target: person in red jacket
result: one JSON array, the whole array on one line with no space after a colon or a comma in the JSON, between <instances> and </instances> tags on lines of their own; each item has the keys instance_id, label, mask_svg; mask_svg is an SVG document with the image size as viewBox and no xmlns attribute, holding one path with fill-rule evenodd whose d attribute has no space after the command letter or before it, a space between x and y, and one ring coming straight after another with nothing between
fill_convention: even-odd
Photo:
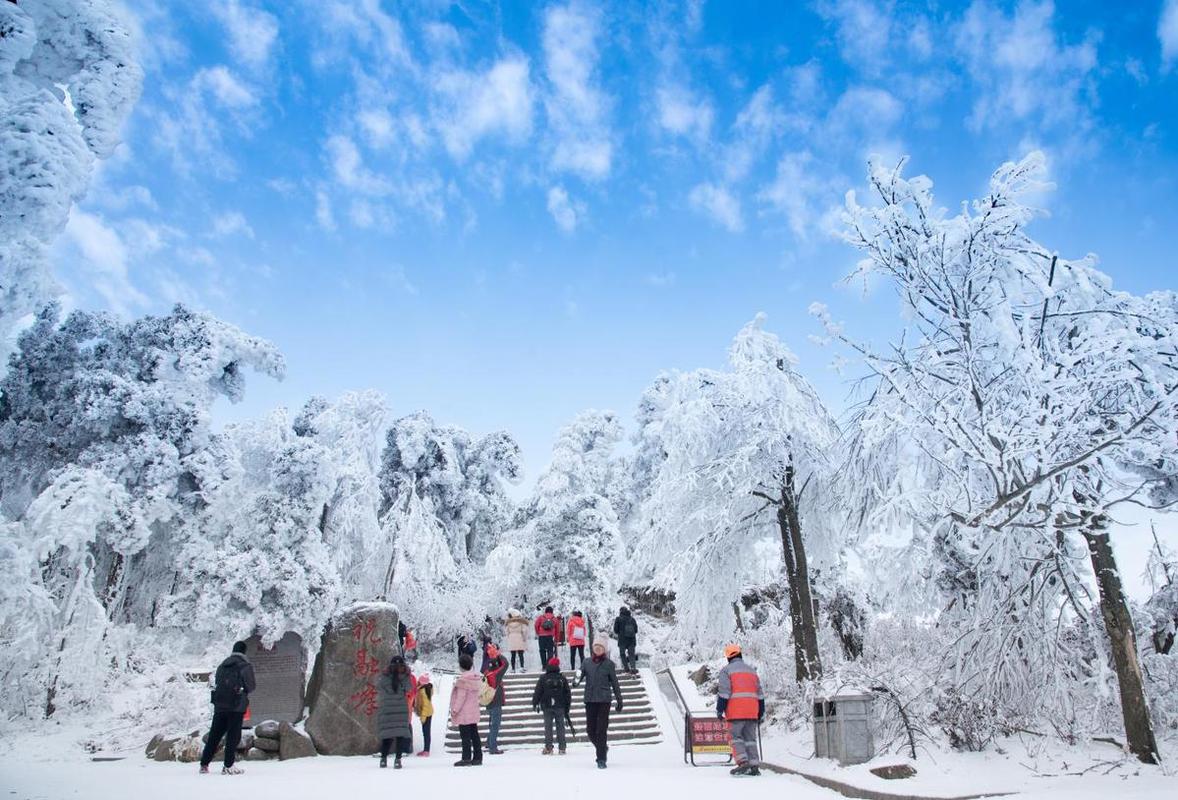
<instances>
[{"instance_id":1,"label":"person in red jacket","mask_svg":"<svg viewBox=\"0 0 1178 800\"><path fill-rule=\"evenodd\" d=\"M540 658L540 663L545 666L549 659L556 655L555 640L559 626L559 622L555 615L552 606L547 606L542 614L536 618L534 628L538 639Z\"/></svg>"},{"instance_id":2,"label":"person in red jacket","mask_svg":"<svg viewBox=\"0 0 1178 800\"><path fill-rule=\"evenodd\" d=\"M503 676L508 668L508 661L500 653L497 646L493 643L488 643L486 650L488 661L483 673L489 686L495 690L494 698L487 706L488 724L487 753L496 755L504 753L498 746L498 736L501 725L503 708L505 703L505 694L503 682Z\"/></svg>"},{"instance_id":3,"label":"person in red jacket","mask_svg":"<svg viewBox=\"0 0 1178 800\"><path fill-rule=\"evenodd\" d=\"M583 665L585 659L584 648L587 638L587 624L581 611L574 611L567 623L565 633L568 644L571 669L576 670L577 658L578 654Z\"/></svg>"}]
</instances>

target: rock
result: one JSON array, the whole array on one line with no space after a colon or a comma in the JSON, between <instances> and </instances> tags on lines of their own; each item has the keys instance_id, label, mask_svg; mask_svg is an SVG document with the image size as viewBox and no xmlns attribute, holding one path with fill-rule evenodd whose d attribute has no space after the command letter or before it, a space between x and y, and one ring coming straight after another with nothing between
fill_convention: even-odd
<instances>
[{"instance_id":1,"label":"rock","mask_svg":"<svg viewBox=\"0 0 1178 800\"><path fill-rule=\"evenodd\" d=\"M161 734L156 734L150 740L145 749L145 755L149 758L153 758L155 751L159 745L166 738Z\"/></svg>"},{"instance_id":2,"label":"rock","mask_svg":"<svg viewBox=\"0 0 1178 800\"><path fill-rule=\"evenodd\" d=\"M687 676L698 686L702 686L712 679L711 669L705 664Z\"/></svg>"},{"instance_id":3,"label":"rock","mask_svg":"<svg viewBox=\"0 0 1178 800\"><path fill-rule=\"evenodd\" d=\"M886 780L903 779L910 778L917 774L916 769L907 764L899 764L870 768L871 773Z\"/></svg>"},{"instance_id":4,"label":"rock","mask_svg":"<svg viewBox=\"0 0 1178 800\"><path fill-rule=\"evenodd\" d=\"M254 668L257 688L249 695L250 707L255 719L295 722L301 718L305 701L304 690L306 683L307 655L300 636L293 632L288 632L268 649L263 647L261 637L255 635L246 639L246 655Z\"/></svg>"},{"instance_id":5,"label":"rock","mask_svg":"<svg viewBox=\"0 0 1178 800\"><path fill-rule=\"evenodd\" d=\"M275 739L279 738L279 723L274 720L265 720L254 727L253 732L256 737Z\"/></svg>"},{"instance_id":6,"label":"rock","mask_svg":"<svg viewBox=\"0 0 1178 800\"><path fill-rule=\"evenodd\" d=\"M262 737L255 737L253 748L272 753L278 753L280 749L280 741L277 739L273 739Z\"/></svg>"},{"instance_id":7,"label":"rock","mask_svg":"<svg viewBox=\"0 0 1178 800\"><path fill-rule=\"evenodd\" d=\"M176 760L176 747L181 740L181 737L164 737L160 736L152 753L152 759L159 762L170 761Z\"/></svg>"},{"instance_id":8,"label":"rock","mask_svg":"<svg viewBox=\"0 0 1178 800\"><path fill-rule=\"evenodd\" d=\"M244 756L244 760L251 761L261 761L270 760L275 755L255 747L248 750Z\"/></svg>"},{"instance_id":9,"label":"rock","mask_svg":"<svg viewBox=\"0 0 1178 800\"><path fill-rule=\"evenodd\" d=\"M241 738L238 747L238 752L244 752L249 750L254 745L255 737L254 733L249 730L243 730Z\"/></svg>"},{"instance_id":10,"label":"rock","mask_svg":"<svg viewBox=\"0 0 1178 800\"><path fill-rule=\"evenodd\" d=\"M199 736L190 736L180 741L176 748L177 756L175 760L186 763L193 763L199 761L204 749L204 744Z\"/></svg>"},{"instance_id":11,"label":"rock","mask_svg":"<svg viewBox=\"0 0 1178 800\"><path fill-rule=\"evenodd\" d=\"M354 605L340 612L328 624L316 659L307 694L309 713L305 728L318 753L326 755L368 755L380 749L375 726L377 706L377 678L398 648L397 628L399 615L394 605L386 603L363 603Z\"/></svg>"},{"instance_id":12,"label":"rock","mask_svg":"<svg viewBox=\"0 0 1178 800\"><path fill-rule=\"evenodd\" d=\"M310 738L296 729L291 723L283 722L280 726L280 740L279 758L285 760L317 756L314 745Z\"/></svg>"}]
</instances>

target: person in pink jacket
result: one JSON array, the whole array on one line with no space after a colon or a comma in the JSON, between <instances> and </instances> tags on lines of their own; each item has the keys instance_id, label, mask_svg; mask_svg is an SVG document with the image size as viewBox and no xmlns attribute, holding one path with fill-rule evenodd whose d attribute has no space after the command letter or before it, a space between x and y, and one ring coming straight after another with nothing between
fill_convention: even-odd
<instances>
[{"instance_id":1,"label":"person in pink jacket","mask_svg":"<svg viewBox=\"0 0 1178 800\"><path fill-rule=\"evenodd\" d=\"M462 671L455 681L451 693L449 711L451 725L457 726L460 734L462 747L462 758L453 765L460 767L482 765L482 746L478 728L481 709L479 699L482 683L481 675L473 670L473 658L464 652L459 659L459 666Z\"/></svg>"}]
</instances>

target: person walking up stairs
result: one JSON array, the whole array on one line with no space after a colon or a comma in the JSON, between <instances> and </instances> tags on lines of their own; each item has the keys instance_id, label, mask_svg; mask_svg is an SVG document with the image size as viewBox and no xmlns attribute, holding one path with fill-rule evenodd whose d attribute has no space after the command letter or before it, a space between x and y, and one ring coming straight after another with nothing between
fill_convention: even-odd
<instances>
[{"instance_id":1,"label":"person walking up stairs","mask_svg":"<svg viewBox=\"0 0 1178 800\"><path fill-rule=\"evenodd\" d=\"M566 754L565 722L572 704L571 689L567 679L561 674L559 658L554 657L549 660L544 673L537 682L532 697L533 710L537 713L542 713L544 718L545 742L542 754L551 755L553 751L553 728L555 727L560 756Z\"/></svg>"}]
</instances>

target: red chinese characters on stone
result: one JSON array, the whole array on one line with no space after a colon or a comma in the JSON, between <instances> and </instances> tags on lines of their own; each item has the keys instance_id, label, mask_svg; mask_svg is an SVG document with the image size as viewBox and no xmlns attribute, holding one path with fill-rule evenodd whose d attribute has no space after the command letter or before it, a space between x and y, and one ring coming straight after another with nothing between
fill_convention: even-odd
<instances>
[{"instance_id":1,"label":"red chinese characters on stone","mask_svg":"<svg viewBox=\"0 0 1178 800\"><path fill-rule=\"evenodd\" d=\"M361 711L367 716L371 716L375 713L377 706L377 696L376 687L370 681L359 691L351 695L349 702L354 710Z\"/></svg>"},{"instance_id":2,"label":"red chinese characters on stone","mask_svg":"<svg viewBox=\"0 0 1178 800\"><path fill-rule=\"evenodd\" d=\"M364 620L357 621L353 626L352 631L354 640L366 644L379 644L384 640L376 632L376 619L369 618Z\"/></svg>"},{"instance_id":3,"label":"red chinese characters on stone","mask_svg":"<svg viewBox=\"0 0 1178 800\"><path fill-rule=\"evenodd\" d=\"M373 655L368 652L367 648L362 647L357 650L353 667L354 675L359 678L364 678L380 673L380 667L378 659Z\"/></svg>"}]
</instances>

